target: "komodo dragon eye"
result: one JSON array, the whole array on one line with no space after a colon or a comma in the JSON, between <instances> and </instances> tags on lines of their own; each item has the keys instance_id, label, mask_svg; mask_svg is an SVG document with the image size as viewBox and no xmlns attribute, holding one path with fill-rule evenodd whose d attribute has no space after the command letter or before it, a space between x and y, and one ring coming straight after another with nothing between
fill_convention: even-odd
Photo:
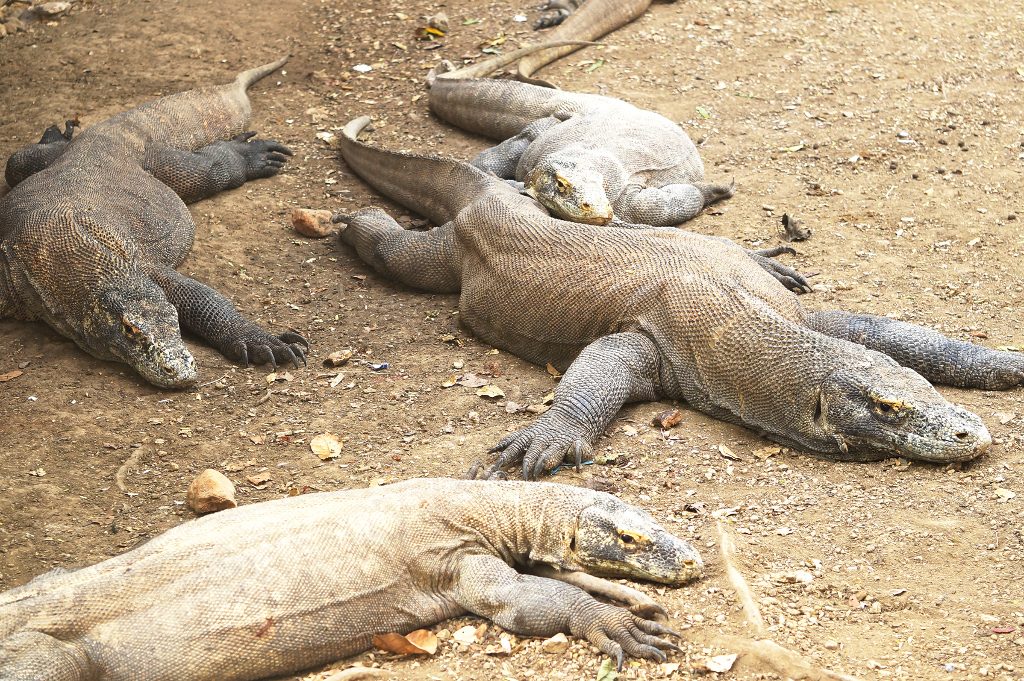
<instances>
[{"instance_id":1,"label":"komodo dragon eye","mask_svg":"<svg viewBox=\"0 0 1024 681\"><path fill-rule=\"evenodd\" d=\"M136 326L126 319L122 319L122 333L126 336L132 338L136 337L142 333L140 328Z\"/></svg>"},{"instance_id":2,"label":"komodo dragon eye","mask_svg":"<svg viewBox=\"0 0 1024 681\"><path fill-rule=\"evenodd\" d=\"M556 188L559 194L566 194L570 191L571 187L571 183L563 177L555 175Z\"/></svg>"},{"instance_id":3,"label":"komodo dragon eye","mask_svg":"<svg viewBox=\"0 0 1024 681\"><path fill-rule=\"evenodd\" d=\"M874 411L881 416L890 419L896 419L903 418L910 409L905 403L897 400L891 400L873 396L869 396L872 401Z\"/></svg>"},{"instance_id":4,"label":"komodo dragon eye","mask_svg":"<svg viewBox=\"0 0 1024 681\"><path fill-rule=\"evenodd\" d=\"M642 542L643 538L642 536L635 533L624 530L619 530L617 534L620 541L627 546L633 546L638 545Z\"/></svg>"}]
</instances>

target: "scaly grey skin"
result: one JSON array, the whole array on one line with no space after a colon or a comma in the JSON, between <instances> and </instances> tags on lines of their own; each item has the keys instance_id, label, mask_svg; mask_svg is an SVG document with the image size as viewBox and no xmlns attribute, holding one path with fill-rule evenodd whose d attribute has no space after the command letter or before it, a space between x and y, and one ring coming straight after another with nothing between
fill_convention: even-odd
<instances>
[{"instance_id":1,"label":"scaly grey skin","mask_svg":"<svg viewBox=\"0 0 1024 681\"><path fill-rule=\"evenodd\" d=\"M224 295L175 271L191 249L196 227L186 205L253 179L274 176L292 153L278 142L250 139L256 133L244 132L252 112L246 92L249 86L283 66L285 59L240 73L232 84L208 87L158 99L94 125L71 139L72 121L64 133L50 127L39 142L13 154L4 174L12 189L0 202L0 317L43 321L97 358L127 363L149 382L164 388L184 388L197 381L196 362L182 341L181 327L194 332L231 359L245 363L304 363L306 340L292 331L275 336L242 317Z\"/></svg>"},{"instance_id":2,"label":"scaly grey skin","mask_svg":"<svg viewBox=\"0 0 1024 681\"><path fill-rule=\"evenodd\" d=\"M506 141L477 155L472 164L501 178L523 183L525 190L561 219L588 224L609 224L614 217L623 222L666 226L677 225L696 216L707 205L732 196L736 185L705 183L703 163L693 142L677 125L661 115L614 98L563 91L515 81L462 78L463 71L448 72L443 64L429 80L431 110L444 120L466 130Z\"/></svg>"},{"instance_id":3,"label":"scaly grey skin","mask_svg":"<svg viewBox=\"0 0 1024 681\"><path fill-rule=\"evenodd\" d=\"M643 592L580 572L682 585L701 576L703 563L694 547L664 530L648 514L605 493L557 484L421 479L375 488L303 495L228 510L182 524L130 552L78 571L48 574L0 595L0 678L7 681L243 681L288 674L366 650L375 634L410 631L467 613L477 614L523 636L548 636L564 631L585 638L621 664L625 655L662 661L675 646L664 638L675 633L653 620L666 613ZM616 599L627 607L597 601L589 592Z\"/></svg>"},{"instance_id":4,"label":"scaly grey skin","mask_svg":"<svg viewBox=\"0 0 1024 681\"><path fill-rule=\"evenodd\" d=\"M406 231L379 209L366 209L348 217L339 238L382 274L430 292L460 292L460 319L479 339L538 364L550 363L564 373L551 408L530 425L499 442L497 460L483 474L497 477L505 467L521 463L524 477L533 478L567 460L579 464L625 402L666 398L682 400L708 415L751 428L775 440L836 460L867 461L896 456L935 462L967 461L987 451L992 440L980 417L947 402L918 372L952 386L1006 389L1024 383L1024 356L954 341L922 328L844 312L808 312L758 261L732 242L679 230L585 226L551 218L537 203L477 168L452 160L385 151L356 141L369 119L361 118L346 125L339 147L349 167L380 192L441 225L428 232Z\"/></svg>"}]
</instances>

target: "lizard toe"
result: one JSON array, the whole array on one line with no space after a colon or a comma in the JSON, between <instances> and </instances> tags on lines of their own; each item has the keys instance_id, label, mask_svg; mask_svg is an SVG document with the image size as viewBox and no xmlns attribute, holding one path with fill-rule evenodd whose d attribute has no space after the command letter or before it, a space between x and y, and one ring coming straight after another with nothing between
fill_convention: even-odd
<instances>
[{"instance_id":1,"label":"lizard toe","mask_svg":"<svg viewBox=\"0 0 1024 681\"><path fill-rule=\"evenodd\" d=\"M255 131L246 131L232 138L232 141L235 142L245 143L256 135L258 133Z\"/></svg>"},{"instance_id":2,"label":"lizard toe","mask_svg":"<svg viewBox=\"0 0 1024 681\"><path fill-rule=\"evenodd\" d=\"M681 638L680 634L674 630L656 621L652 618L634 613L634 624L642 631L646 633L663 637L670 636L677 638ZM663 608L660 612L664 613Z\"/></svg>"},{"instance_id":3,"label":"lizard toe","mask_svg":"<svg viewBox=\"0 0 1024 681\"><path fill-rule=\"evenodd\" d=\"M654 620L667 621L668 617L667 611L661 605L653 603L638 603L630 606L628 609L631 613L642 620ZM657 633L655 632L647 632L650 633Z\"/></svg>"}]
</instances>

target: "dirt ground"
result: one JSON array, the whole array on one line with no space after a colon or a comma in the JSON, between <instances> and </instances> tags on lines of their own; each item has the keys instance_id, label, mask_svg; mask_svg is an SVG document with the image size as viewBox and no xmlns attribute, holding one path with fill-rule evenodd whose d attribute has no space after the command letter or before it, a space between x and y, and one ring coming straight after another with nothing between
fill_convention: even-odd
<instances>
[{"instance_id":1,"label":"dirt ground","mask_svg":"<svg viewBox=\"0 0 1024 681\"><path fill-rule=\"evenodd\" d=\"M204 467L219 468L236 482L240 504L282 497L291 489L330 490L386 483L416 476L459 476L499 438L532 419L463 387L441 388L448 376L468 371L486 375L515 403L537 403L555 384L545 370L483 345L457 326L457 297L421 294L382 279L334 243L298 237L287 224L293 206L348 210L374 203L396 210L353 177L317 133L335 131L356 114L376 117L380 145L468 158L486 143L441 124L427 112L423 76L438 60L481 57L480 44L505 33L511 44L532 39L536 10L514 0L362 3L320 0L152 2L85 0L64 17L0 39L0 157L36 140L44 128L79 113L85 126L153 97L231 78L237 70L291 53L286 71L253 88L253 128L297 151L284 174L194 205L199 237L182 270L225 292L248 316L272 329L296 328L313 342L309 365L268 384L268 368L242 369L195 341L202 386L182 393L157 390L121 365L97 361L42 324L0 321L0 373L24 371L0 389L0 589L11 588L52 567L84 565L118 554L191 517L184 505L186 485ZM564 88L617 96L668 115L700 143L710 178L737 179L738 195L690 222L690 228L762 247L778 244L777 226L784 211L802 217L814 232L789 262L818 275L807 305L890 315L993 347L1023 347L1024 155L1024 6L1014 2L914 3L747 0L738 2L656 4L638 21L541 73ZM724 572L714 511L731 507L722 528L736 543L736 567L752 585L769 637L823 666L868 679L1024 679L1024 392L941 391L983 417L994 437L992 452L969 465L841 464L779 449L750 432L684 409L683 423L667 433L651 425L651 417L672 404L637 404L623 410L597 448L613 462L557 475L560 482L602 486L641 506L702 549L709 568L703 581L678 590L642 586L667 606L688 643L664 665L631 661L622 678L690 678L700 660L729 650L706 645L719 632L753 636ZM594 679L602 658L584 642L557 656L541 653L539 641L518 640L511 657L484 655L499 634L492 626L482 643L465 649L445 640L438 656L418 661L372 652L336 665L381 663L401 679ZM422 17L443 9L452 31L439 47L415 39ZM341 458L323 463L308 448L312 436L333 432L345 443ZM353 348L355 361L337 370L322 367L329 352ZM763 670L738 664L724 679L775 678ZM479 620L466 618L434 627L450 631Z\"/></svg>"}]
</instances>

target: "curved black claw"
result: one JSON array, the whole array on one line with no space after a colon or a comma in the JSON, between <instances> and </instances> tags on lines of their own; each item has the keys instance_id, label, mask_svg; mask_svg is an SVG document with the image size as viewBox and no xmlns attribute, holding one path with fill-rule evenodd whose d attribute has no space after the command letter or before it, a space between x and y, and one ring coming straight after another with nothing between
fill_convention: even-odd
<instances>
[{"instance_id":1,"label":"curved black claw","mask_svg":"<svg viewBox=\"0 0 1024 681\"><path fill-rule=\"evenodd\" d=\"M479 462L470 470L469 477L489 479L496 479L503 474L503 469L521 463L523 479L534 480L551 471L564 461L570 462L579 470L583 462L590 457L593 448L585 435L572 426L548 412L533 424L502 439L488 453L497 454L497 460L483 472Z\"/></svg>"},{"instance_id":2,"label":"curved black claw","mask_svg":"<svg viewBox=\"0 0 1024 681\"><path fill-rule=\"evenodd\" d=\"M280 365L291 364L295 369L306 365L306 356L309 346L308 342L302 335L292 332L286 332L276 336L268 333L257 327L253 327L233 344L231 351L224 354L246 366L266 364L270 364L274 371Z\"/></svg>"},{"instance_id":3,"label":"curved black claw","mask_svg":"<svg viewBox=\"0 0 1024 681\"><path fill-rule=\"evenodd\" d=\"M747 250L748 256L756 262L784 286L795 293L810 293L812 290L808 281L800 272L779 262L774 259L775 255L796 253L794 249L784 246L759 251Z\"/></svg>"},{"instance_id":4,"label":"curved black claw","mask_svg":"<svg viewBox=\"0 0 1024 681\"><path fill-rule=\"evenodd\" d=\"M616 659L618 670L622 668L625 656L640 658L661 662L667 658L665 650L680 651L680 647L664 638L668 636L680 637L676 632L655 621L635 615L624 609L604 603L595 602L593 608L587 608L586 622L580 623L582 632L573 627L573 634L582 635L604 653Z\"/></svg>"},{"instance_id":5,"label":"curved black claw","mask_svg":"<svg viewBox=\"0 0 1024 681\"><path fill-rule=\"evenodd\" d=\"M288 147L273 140L252 140L256 133L251 130L236 136L232 140L237 146L237 151L245 158L247 179L253 179L270 177L278 173L293 153Z\"/></svg>"}]
</instances>

